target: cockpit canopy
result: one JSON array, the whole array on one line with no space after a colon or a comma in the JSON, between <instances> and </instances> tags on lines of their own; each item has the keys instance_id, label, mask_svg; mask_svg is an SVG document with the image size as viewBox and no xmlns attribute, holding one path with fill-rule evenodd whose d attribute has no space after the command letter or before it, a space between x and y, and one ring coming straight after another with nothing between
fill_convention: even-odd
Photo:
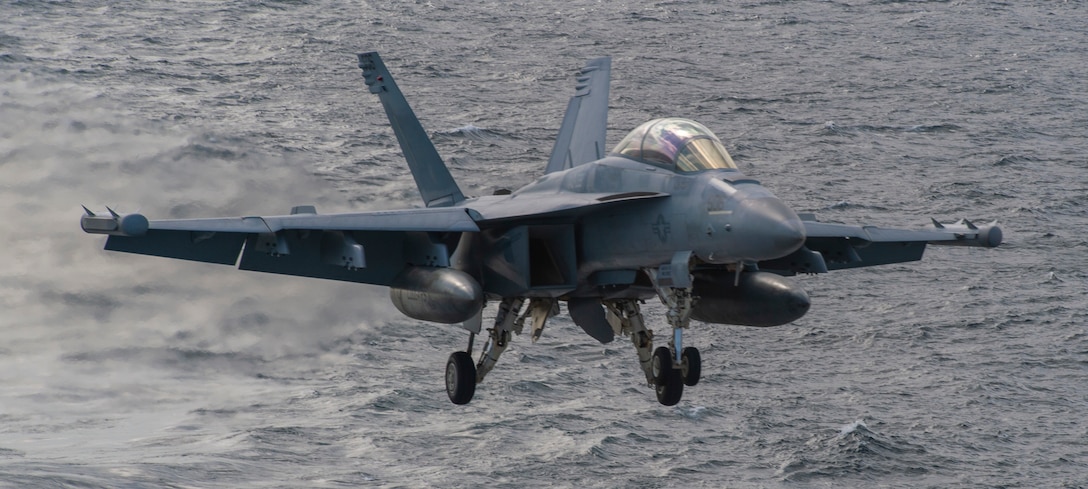
<instances>
[{"instance_id":1,"label":"cockpit canopy","mask_svg":"<svg viewBox=\"0 0 1088 489\"><path fill-rule=\"evenodd\" d=\"M691 120L680 118L663 118L649 121L634 129L613 149L612 153L617 155L680 172L696 172L713 169L737 169L736 165L718 138L706 127Z\"/></svg>"}]
</instances>

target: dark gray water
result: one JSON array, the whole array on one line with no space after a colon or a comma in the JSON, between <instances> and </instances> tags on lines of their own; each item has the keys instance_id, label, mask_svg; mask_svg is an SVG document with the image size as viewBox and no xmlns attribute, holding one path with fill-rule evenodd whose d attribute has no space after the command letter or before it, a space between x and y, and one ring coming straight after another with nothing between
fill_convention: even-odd
<instances>
[{"instance_id":1,"label":"dark gray water","mask_svg":"<svg viewBox=\"0 0 1088 489\"><path fill-rule=\"evenodd\" d=\"M1088 16L1080 2L475 2L50 2L0 2L0 205L4 243L0 274L0 484L11 487L874 487L1088 487L1088 238ZM698 325L689 337L704 353L704 379L676 408L657 405L626 342L601 346L559 317L536 346L520 337L466 408L448 403L441 374L448 353L465 345L463 330L399 318L382 288L246 273L223 267L106 253L101 239L79 232L80 203L168 217L283 213L296 204L314 203L325 212L420 205L377 100L364 91L353 54L379 49L467 194L525 184L541 174L578 68L591 56L614 55L610 144L645 119L674 115L698 119L722 136L738 163L798 210L832 221L921 228L930 218L1000 220L1007 240L1000 249L931 249L920 263L799 278L814 300L812 312L792 325L770 329ZM660 307L647 307L650 320L663 325Z\"/></svg>"}]
</instances>

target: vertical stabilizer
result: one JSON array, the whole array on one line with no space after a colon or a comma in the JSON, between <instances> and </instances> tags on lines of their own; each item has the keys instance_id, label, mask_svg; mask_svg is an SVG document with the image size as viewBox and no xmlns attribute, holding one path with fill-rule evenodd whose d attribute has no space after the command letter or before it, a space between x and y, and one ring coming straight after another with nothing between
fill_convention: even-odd
<instances>
[{"instance_id":1,"label":"vertical stabilizer","mask_svg":"<svg viewBox=\"0 0 1088 489\"><path fill-rule=\"evenodd\" d=\"M591 60L578 72L575 94L570 100L545 173L560 171L603 158L607 151L605 147L610 83L610 56Z\"/></svg>"},{"instance_id":2,"label":"vertical stabilizer","mask_svg":"<svg viewBox=\"0 0 1088 489\"><path fill-rule=\"evenodd\" d=\"M359 67L363 70L363 77L370 92L378 95L387 115L423 199L427 207L437 207L453 205L464 200L464 196L423 128L376 51L358 54Z\"/></svg>"}]
</instances>

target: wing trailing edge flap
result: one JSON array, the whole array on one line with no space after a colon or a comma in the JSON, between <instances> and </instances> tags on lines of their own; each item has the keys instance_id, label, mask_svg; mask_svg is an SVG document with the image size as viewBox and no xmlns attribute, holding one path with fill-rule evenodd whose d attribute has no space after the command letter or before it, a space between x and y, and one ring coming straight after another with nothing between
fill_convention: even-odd
<instances>
[{"instance_id":1,"label":"wing trailing edge flap","mask_svg":"<svg viewBox=\"0 0 1088 489\"><path fill-rule=\"evenodd\" d=\"M360 231L350 232L326 230L319 232L303 230L272 235L248 235L237 267L242 270L388 286L409 261L417 261L423 264L424 258L412 256L412 241L426 240L425 233L416 233L397 231Z\"/></svg>"},{"instance_id":2,"label":"wing trailing edge flap","mask_svg":"<svg viewBox=\"0 0 1088 489\"><path fill-rule=\"evenodd\" d=\"M601 57L589 61L578 73L575 95L570 99L554 146L545 173L560 171L603 158L607 151L605 147L609 97L611 57Z\"/></svg>"},{"instance_id":3,"label":"wing trailing edge flap","mask_svg":"<svg viewBox=\"0 0 1088 489\"><path fill-rule=\"evenodd\" d=\"M105 250L227 265L235 265L247 235L236 233L194 232L150 229L142 236L111 235L107 238Z\"/></svg>"}]
</instances>

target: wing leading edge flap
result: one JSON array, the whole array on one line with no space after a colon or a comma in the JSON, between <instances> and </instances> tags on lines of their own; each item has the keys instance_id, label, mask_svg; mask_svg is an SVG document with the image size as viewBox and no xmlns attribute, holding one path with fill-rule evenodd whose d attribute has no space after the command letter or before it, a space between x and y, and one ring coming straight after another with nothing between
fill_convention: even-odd
<instances>
[{"instance_id":1,"label":"wing leading edge flap","mask_svg":"<svg viewBox=\"0 0 1088 489\"><path fill-rule=\"evenodd\" d=\"M111 234L106 243L106 250L226 265L238 265L240 269L355 282L387 285L408 260L424 265L428 256L445 257L449 254L435 250L425 237L432 232L478 232L475 211L463 208L431 208L327 215L299 214L283 216L168 220L150 221L149 228L141 235Z\"/></svg>"},{"instance_id":2,"label":"wing leading edge flap","mask_svg":"<svg viewBox=\"0 0 1088 489\"><path fill-rule=\"evenodd\" d=\"M369 230L392 231L474 232L479 230L468 209L457 207L414 209L334 214L298 214L279 216L165 220L150 221L150 229L184 231L246 233L273 233L283 230L319 230L360 231Z\"/></svg>"},{"instance_id":3,"label":"wing leading edge flap","mask_svg":"<svg viewBox=\"0 0 1088 489\"><path fill-rule=\"evenodd\" d=\"M1003 238L1001 229L995 222L984 226L977 226L965 220L955 224L940 224L935 220L933 229L917 230L909 230L882 228L871 226L856 226L808 221L804 221L807 237L818 239L856 239L874 243L905 242L924 242L936 245L970 246L977 247L995 247L1001 244Z\"/></svg>"},{"instance_id":4,"label":"wing leading edge flap","mask_svg":"<svg viewBox=\"0 0 1088 489\"><path fill-rule=\"evenodd\" d=\"M602 57L591 60L578 72L575 94L570 100L548 164L545 170L546 174L571 168L585 163L603 158L607 151L605 147L609 97L611 57Z\"/></svg>"},{"instance_id":5,"label":"wing leading edge flap","mask_svg":"<svg viewBox=\"0 0 1088 489\"><path fill-rule=\"evenodd\" d=\"M804 246L789 256L759 263L760 269L787 275L802 273L823 273L831 270L848 269L921 260L927 245L993 247L1000 245L1003 231L994 223L984 226L976 226L966 221L955 224L935 225L933 229L913 230L895 229L827 223L805 220L806 241Z\"/></svg>"}]
</instances>

